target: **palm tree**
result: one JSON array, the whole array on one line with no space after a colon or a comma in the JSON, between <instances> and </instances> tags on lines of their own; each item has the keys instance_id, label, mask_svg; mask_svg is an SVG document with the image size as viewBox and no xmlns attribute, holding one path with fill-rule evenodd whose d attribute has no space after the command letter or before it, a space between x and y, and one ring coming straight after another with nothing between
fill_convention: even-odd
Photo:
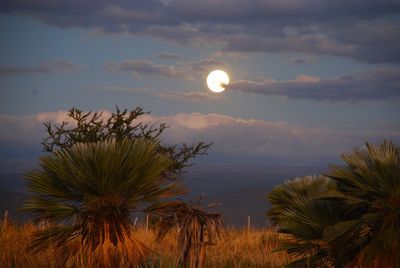
<instances>
[{"instance_id":1,"label":"palm tree","mask_svg":"<svg viewBox=\"0 0 400 268\"><path fill-rule=\"evenodd\" d=\"M271 221L278 228L278 232L288 234L288 238L282 242L278 250L284 250L298 258L288 266L301 267L312 267L331 266L340 267L338 260L341 250L341 243L326 243L323 239L325 229L341 220L342 210L340 203L334 200L324 200L323 197L329 191L335 188L335 183L327 177L321 176L308 176L294 179L277 186L269 193L268 198L271 204L271 208L267 213ZM344 261L340 258L340 263Z\"/></svg>"},{"instance_id":2,"label":"palm tree","mask_svg":"<svg viewBox=\"0 0 400 268\"><path fill-rule=\"evenodd\" d=\"M345 241L347 256L353 259L353 265L358 265L364 267L400 267L400 165L400 147L391 142L385 141L379 145L366 144L366 149L355 149L353 153L342 155L344 165L331 167L331 171L327 176L337 183L337 189L328 195L332 198L339 201L346 205L346 220L340 222L327 230L325 237L325 241Z\"/></svg>"},{"instance_id":3,"label":"palm tree","mask_svg":"<svg viewBox=\"0 0 400 268\"><path fill-rule=\"evenodd\" d=\"M289 235L289 239L281 245L281 249L300 257L291 265L300 266L370 267L400 267L399 243L400 239L400 147L391 142L386 141L379 145L372 145L367 143L365 149L355 149L353 153L342 155L344 165L332 165L329 173L323 176L315 177L306 177L287 182L274 188L268 196L272 206L268 213L272 222L277 225L278 231Z\"/></svg>"},{"instance_id":4,"label":"palm tree","mask_svg":"<svg viewBox=\"0 0 400 268\"><path fill-rule=\"evenodd\" d=\"M169 182L162 178L162 174L173 164L173 160L168 156L157 152L157 144L142 138L134 141L125 139L117 142L113 140L95 143L77 144L67 150L56 151L51 154L40 159L40 168L25 174L29 189L33 194L30 200L26 202L22 209L30 214L36 222L45 220L51 223L50 227L36 233L31 242L31 250L38 251L54 246L57 251L57 258L60 264L65 264L70 258L75 260L74 266L115 266L123 264L131 265L142 261L146 253L146 247L135 238L133 226L131 220L131 213L139 210L139 206L156 203L162 199L185 192L183 188L175 182Z\"/></svg>"},{"instance_id":5,"label":"palm tree","mask_svg":"<svg viewBox=\"0 0 400 268\"><path fill-rule=\"evenodd\" d=\"M180 262L184 267L197 268L205 267L206 257L206 246L215 245L215 241L220 235L220 229L223 225L220 213L210 213L205 211L216 204L211 204L206 208L201 207L199 203L202 198L200 198L197 204L190 204L179 200L172 202L153 206L151 209L160 215L162 220L159 224L159 228L158 239L162 239L166 234L178 228L178 249L180 253Z\"/></svg>"}]
</instances>

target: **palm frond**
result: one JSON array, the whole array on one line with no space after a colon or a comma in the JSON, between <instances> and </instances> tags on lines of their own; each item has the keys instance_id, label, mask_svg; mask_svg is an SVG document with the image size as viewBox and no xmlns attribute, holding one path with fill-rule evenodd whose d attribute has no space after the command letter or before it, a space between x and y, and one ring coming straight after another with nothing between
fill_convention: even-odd
<instances>
[{"instance_id":1,"label":"palm frond","mask_svg":"<svg viewBox=\"0 0 400 268\"><path fill-rule=\"evenodd\" d=\"M180 262L189 267L203 267L205 255L205 246L213 245L220 236L220 229L223 224L220 213L210 213L208 212L198 204L189 204L179 200L177 201L155 205L149 208L149 210L163 217L158 227L158 239L162 239L166 234L177 228L178 230L178 249L180 253Z\"/></svg>"},{"instance_id":2,"label":"palm frond","mask_svg":"<svg viewBox=\"0 0 400 268\"><path fill-rule=\"evenodd\" d=\"M382 255L387 257L387 252L392 252L394 246L398 252L398 243L400 224L400 147L391 142L385 141L378 145L366 143L365 148L356 149L351 153L342 156L345 165L339 166L332 166L330 172L326 175L337 183L337 189L329 194L329 198L333 198L347 205L345 220L327 229L324 237L329 241L346 241L347 252L352 252L352 258L367 267L377 267L375 261L382 259ZM393 265L400 259L393 258Z\"/></svg>"},{"instance_id":3,"label":"palm frond","mask_svg":"<svg viewBox=\"0 0 400 268\"><path fill-rule=\"evenodd\" d=\"M157 144L152 140L143 138L132 141L124 139L118 141L112 140L102 142L83 144L77 144L66 150L56 151L40 159L40 168L25 175L28 183L28 188L34 195L23 205L22 210L29 213L35 222L46 220L50 222L50 228L37 233L31 244L31 249L41 250L45 247L53 245L61 252L63 243L77 240L88 250L97 251L99 247L105 247L109 250L113 251L112 247L118 248L120 243L134 243L138 248L141 244L137 241L126 240L133 232L131 221L131 213L139 209L139 205L150 205L185 192L185 188L177 182L169 182L163 179L163 174L175 163L169 155L159 153Z\"/></svg>"}]
</instances>

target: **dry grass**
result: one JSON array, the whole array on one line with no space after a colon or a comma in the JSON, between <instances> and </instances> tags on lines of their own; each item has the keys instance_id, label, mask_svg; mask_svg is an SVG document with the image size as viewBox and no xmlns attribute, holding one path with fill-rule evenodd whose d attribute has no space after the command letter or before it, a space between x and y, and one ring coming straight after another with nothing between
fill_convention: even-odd
<instances>
[{"instance_id":1,"label":"dry grass","mask_svg":"<svg viewBox=\"0 0 400 268\"><path fill-rule=\"evenodd\" d=\"M219 239L216 245L207 248L207 256L206 267L282 267L291 260L290 256L283 252L276 253L272 252L280 240L285 238L271 229L250 229L249 233L246 229L241 229L225 228L222 233L221 239ZM55 252L52 248L37 254L31 254L26 248L28 244L29 238L38 227L30 223L20 224L14 224L4 221L0 223L0 267L57 267ZM176 245L177 234L173 232L169 234L160 242L155 240L155 231L150 229L146 232L145 228L139 228L134 235L148 247L153 251L148 257L144 266L147 267L178 267L177 261L179 257Z\"/></svg>"}]
</instances>

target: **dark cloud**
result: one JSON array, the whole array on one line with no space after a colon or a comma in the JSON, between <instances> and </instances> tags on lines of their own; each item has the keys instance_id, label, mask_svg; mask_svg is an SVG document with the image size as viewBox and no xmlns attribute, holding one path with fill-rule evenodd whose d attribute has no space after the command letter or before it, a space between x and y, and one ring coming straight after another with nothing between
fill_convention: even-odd
<instances>
[{"instance_id":1,"label":"dark cloud","mask_svg":"<svg viewBox=\"0 0 400 268\"><path fill-rule=\"evenodd\" d=\"M105 68L114 70L123 71L128 71L132 72L135 76L162 76L166 77L182 79L191 80L196 78L201 73L206 72L218 67L225 66L225 62L213 59L207 58L199 61L186 63L177 65L169 65L157 64L147 60L142 59L136 60L128 60L118 63L105 63Z\"/></svg>"},{"instance_id":2,"label":"dark cloud","mask_svg":"<svg viewBox=\"0 0 400 268\"><path fill-rule=\"evenodd\" d=\"M347 75L326 79L322 79L318 77L302 75L293 80L279 81L269 79L262 82L248 81L234 81L229 86L228 90L236 90L258 94L282 96L293 99L309 99L319 101L325 100L328 101L352 101L371 100L395 98L400 98L400 69L384 69L382 70L377 70L351 75Z\"/></svg>"},{"instance_id":3,"label":"dark cloud","mask_svg":"<svg viewBox=\"0 0 400 268\"><path fill-rule=\"evenodd\" d=\"M43 62L36 66L30 67L21 67L5 65L0 65L0 77L4 76L15 75L21 75L38 74L55 73L71 71L82 69L84 67L81 65L72 63L68 61L55 61L53 62Z\"/></svg>"},{"instance_id":4,"label":"dark cloud","mask_svg":"<svg viewBox=\"0 0 400 268\"><path fill-rule=\"evenodd\" d=\"M188 73L184 70L175 66L171 65L164 65L156 64L150 61L141 59L139 60L130 60L124 61L120 63L109 63L105 64L105 68L110 69L121 71L131 71L134 75L139 76L147 75L152 76L162 76L176 78L189 79L190 77Z\"/></svg>"},{"instance_id":5,"label":"dark cloud","mask_svg":"<svg viewBox=\"0 0 400 268\"><path fill-rule=\"evenodd\" d=\"M352 57L358 60L371 63L378 63L385 62L400 63L400 23L395 21L384 22L380 21L370 21L368 22L357 22L351 27L345 27L335 31L330 32L330 37L340 43L352 45Z\"/></svg>"},{"instance_id":6,"label":"dark cloud","mask_svg":"<svg viewBox=\"0 0 400 268\"><path fill-rule=\"evenodd\" d=\"M351 57L353 52L354 47L351 45L336 43L338 42L325 36L313 35L293 35L282 37L264 37L260 36L256 37L252 37L248 35L239 35L227 38L227 42L224 50L228 51L271 52L275 53L284 52L292 52L292 51L309 53L322 54Z\"/></svg>"},{"instance_id":7,"label":"dark cloud","mask_svg":"<svg viewBox=\"0 0 400 268\"><path fill-rule=\"evenodd\" d=\"M150 0L128 1L119 0L111 2L103 0L97 1L63 1L3 0L0 4L0 12L7 14L17 14L28 15L50 24L65 27L83 27L97 30L106 33L126 33L156 37L186 44L205 45L213 43L227 51L246 52L301 52L348 57L361 61L372 63L389 62L400 63L400 37L399 20L394 17L400 13L400 2L391 0L323 0L319 1L299 0L257 0L251 1L235 0L207 1L185 0Z\"/></svg>"},{"instance_id":8,"label":"dark cloud","mask_svg":"<svg viewBox=\"0 0 400 268\"><path fill-rule=\"evenodd\" d=\"M211 20L217 22L233 22L237 20L246 21L252 21L257 20L264 21L274 19L308 19L312 20L316 17L326 20L339 17L356 17L367 18L380 16L386 14L392 14L399 11L400 7L398 2L389 0L373 1L375 0L340 0L332 1L326 0L309 2L309 0L256 0L252 1L232 0L224 0L220 1L208 0L204 1L188 0L179 0L175 1L162 1L169 3L166 7L171 13L187 20Z\"/></svg>"},{"instance_id":9,"label":"dark cloud","mask_svg":"<svg viewBox=\"0 0 400 268\"><path fill-rule=\"evenodd\" d=\"M291 62L295 64L299 64L310 63L310 59L306 58L298 57L294 58L293 59L292 57Z\"/></svg>"},{"instance_id":10,"label":"dark cloud","mask_svg":"<svg viewBox=\"0 0 400 268\"><path fill-rule=\"evenodd\" d=\"M201 22L228 23L262 21L295 19L312 20L316 18L323 20L331 20L337 18L373 18L389 14L400 12L400 6L397 1L387 0L376 1L372 0L340 0L332 1L326 0L310 2L309 0L255 0L251 1L233 0L216 1L212 0L201 1L191 0L138 0L132 1L116 0L111 2L104 0L97 1L89 0L85 1L73 0L67 1L57 0L53 1L49 0L2 0L0 10L4 13L16 13L29 14L47 22L64 26L80 25L89 26L99 26L119 23L128 23L144 24L148 23L160 25L165 24L172 25Z\"/></svg>"},{"instance_id":11,"label":"dark cloud","mask_svg":"<svg viewBox=\"0 0 400 268\"><path fill-rule=\"evenodd\" d=\"M157 58L167 60L187 60L188 58L184 56L172 53L166 52L162 52L157 55Z\"/></svg>"}]
</instances>

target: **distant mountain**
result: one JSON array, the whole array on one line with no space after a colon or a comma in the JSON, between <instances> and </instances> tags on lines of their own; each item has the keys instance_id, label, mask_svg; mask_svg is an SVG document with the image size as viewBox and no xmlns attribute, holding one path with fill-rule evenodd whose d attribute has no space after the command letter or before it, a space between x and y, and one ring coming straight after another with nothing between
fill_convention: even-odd
<instances>
[{"instance_id":1,"label":"distant mountain","mask_svg":"<svg viewBox=\"0 0 400 268\"><path fill-rule=\"evenodd\" d=\"M251 216L251 222L253 226L264 226L266 221L265 213L269 205L266 199L266 194L276 185L288 179L311 174L318 174L326 170L321 167L298 167L264 166L228 165L202 164L204 163L189 168L182 178L184 183L191 189L187 199L196 199L201 195L206 195L202 203L205 205L214 201L221 204L215 209L223 214L226 225L245 225L247 221L247 216ZM16 212L16 210L28 196L25 186L22 173L0 173L0 212L4 214L4 210L8 210L11 215L17 218L22 218L21 214Z\"/></svg>"},{"instance_id":2,"label":"distant mountain","mask_svg":"<svg viewBox=\"0 0 400 268\"><path fill-rule=\"evenodd\" d=\"M2 187L5 189L18 192L26 192L25 183L23 179L23 174L21 173L0 173L0 188Z\"/></svg>"},{"instance_id":3,"label":"distant mountain","mask_svg":"<svg viewBox=\"0 0 400 268\"><path fill-rule=\"evenodd\" d=\"M260 227L266 225L266 219L265 215L266 211L269 207L266 197L267 193L276 185L286 180L301 176L312 174L318 174L327 170L322 167L284 167L250 166L218 166L208 165L192 167L189 171L183 178L186 185L191 189L190 196L193 199L203 194L205 195L204 204L214 202L223 203L217 208L223 215L227 225L245 225L247 222L247 217L251 216L251 224Z\"/></svg>"},{"instance_id":4,"label":"distant mountain","mask_svg":"<svg viewBox=\"0 0 400 268\"><path fill-rule=\"evenodd\" d=\"M1 216L4 215L4 211L8 211L10 215L14 218L21 219L25 218L23 214L17 211L21 206L23 202L27 199L28 195L24 193L12 191L0 187L0 210Z\"/></svg>"},{"instance_id":5,"label":"distant mountain","mask_svg":"<svg viewBox=\"0 0 400 268\"><path fill-rule=\"evenodd\" d=\"M11 216L15 218L22 219L23 217L21 213L16 210L21 206L23 202L28 196L26 191L24 182L22 178L22 174L8 174L0 173L0 215L2 216L6 210L8 211Z\"/></svg>"}]
</instances>

